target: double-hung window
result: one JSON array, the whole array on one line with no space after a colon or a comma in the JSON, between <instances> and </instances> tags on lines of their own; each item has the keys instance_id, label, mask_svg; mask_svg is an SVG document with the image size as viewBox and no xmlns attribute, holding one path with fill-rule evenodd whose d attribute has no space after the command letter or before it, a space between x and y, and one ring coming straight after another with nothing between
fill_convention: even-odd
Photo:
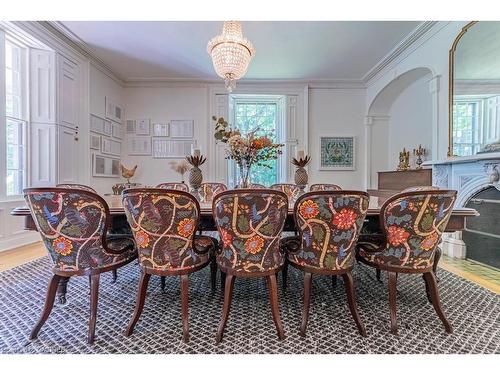
<instances>
[{"instance_id":1,"label":"double-hung window","mask_svg":"<svg viewBox=\"0 0 500 375\"><path fill-rule=\"evenodd\" d=\"M467 156L476 154L480 150L482 137L481 124L482 104L482 100L462 100L453 102L453 151L456 156Z\"/></svg>"},{"instance_id":2,"label":"double-hung window","mask_svg":"<svg viewBox=\"0 0 500 375\"><path fill-rule=\"evenodd\" d=\"M27 150L26 148L28 119L27 86L27 49L21 44L6 37L4 45L5 89L5 138L3 141L5 145L4 166L0 169L5 176L4 185L0 191L7 197L21 195L23 189L26 185L27 171Z\"/></svg>"}]
</instances>

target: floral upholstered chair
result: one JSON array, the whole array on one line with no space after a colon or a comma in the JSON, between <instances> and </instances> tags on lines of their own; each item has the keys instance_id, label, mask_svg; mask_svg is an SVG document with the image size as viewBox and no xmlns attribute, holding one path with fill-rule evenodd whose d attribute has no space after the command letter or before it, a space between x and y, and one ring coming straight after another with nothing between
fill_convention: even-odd
<instances>
[{"instance_id":1,"label":"floral upholstered chair","mask_svg":"<svg viewBox=\"0 0 500 375\"><path fill-rule=\"evenodd\" d=\"M225 280L223 313L216 337L217 342L221 341L228 318L231 302L235 277L266 277L270 298L273 319L280 339L284 339L284 334L279 311L276 278L276 273L282 268L284 261L284 255L280 247L280 239L288 211L288 200L284 193L267 189L242 189L227 191L217 195L213 202L213 214L221 240L217 254L217 262L221 270L221 274Z\"/></svg>"},{"instance_id":2,"label":"floral upholstered chair","mask_svg":"<svg viewBox=\"0 0 500 375\"><path fill-rule=\"evenodd\" d=\"M294 267L304 271L304 305L300 335L305 336L309 312L312 274L331 275L332 280L336 280L337 275L342 275L345 283L349 307L360 334L366 337L366 331L357 310L353 280L351 272L355 261L355 246L367 212L369 203L369 197L367 193L355 191L317 191L304 194L295 202L294 215L296 224L299 229L299 236L283 239L283 245L287 252L288 263ZM283 272L285 288L286 282L286 268Z\"/></svg>"},{"instance_id":3,"label":"floral upholstered chair","mask_svg":"<svg viewBox=\"0 0 500 375\"><path fill-rule=\"evenodd\" d=\"M456 191L438 190L427 190L402 193L396 195L387 200L381 208L380 219L386 239L383 244L362 243L358 244L357 259L371 266L388 272L389 298L391 325L391 332L397 335L396 304L396 283L398 273L423 274L427 290L433 305L447 332L451 333L452 329L441 308L433 266L436 261L435 254L438 244L450 218L456 197Z\"/></svg>"},{"instance_id":4,"label":"floral upholstered chair","mask_svg":"<svg viewBox=\"0 0 500 375\"><path fill-rule=\"evenodd\" d=\"M73 183L67 183L63 184L57 184L56 186L57 188L76 189L84 190L96 193L95 189L94 189L91 187L86 185Z\"/></svg>"},{"instance_id":5,"label":"floral upholstered chair","mask_svg":"<svg viewBox=\"0 0 500 375\"><path fill-rule=\"evenodd\" d=\"M227 190L227 186L225 184L216 182L206 182L201 184L200 189L200 195L202 202L212 202L214 196L222 192Z\"/></svg>"},{"instance_id":6,"label":"floral upholstered chair","mask_svg":"<svg viewBox=\"0 0 500 375\"><path fill-rule=\"evenodd\" d=\"M189 186L184 183L168 182L164 182L166 183L161 183L156 186L156 188L167 189L177 190L187 192L189 192Z\"/></svg>"},{"instance_id":7,"label":"floral upholstered chair","mask_svg":"<svg viewBox=\"0 0 500 375\"><path fill-rule=\"evenodd\" d=\"M321 183L319 184L312 184L309 189L310 192L317 191L326 191L324 190L331 191L335 191L342 190L342 189L339 185L326 183Z\"/></svg>"},{"instance_id":8,"label":"floral upholstered chair","mask_svg":"<svg viewBox=\"0 0 500 375\"><path fill-rule=\"evenodd\" d=\"M59 283L63 286L63 294L68 279L73 276L89 275L91 287L90 305L91 309L89 325L88 341L91 345L94 342L100 274L104 272L115 270L125 265L137 257L137 253L133 241L128 238L119 238L112 240L107 237L108 222L110 218L109 209L105 201L95 193L85 190L61 188L32 188L24 190L24 196L36 225L54 265L52 269L53 275L49 283L44 309L41 318L32 331L29 339L34 339L49 316L53 306Z\"/></svg>"},{"instance_id":9,"label":"floral upholstered chair","mask_svg":"<svg viewBox=\"0 0 500 375\"><path fill-rule=\"evenodd\" d=\"M276 184L274 184L270 186L271 189L280 191L286 194L288 199L290 202L294 202L297 198L299 196L300 192L301 191L299 186L294 184L280 183Z\"/></svg>"},{"instance_id":10,"label":"floral upholstered chair","mask_svg":"<svg viewBox=\"0 0 500 375\"><path fill-rule=\"evenodd\" d=\"M406 188L403 190L401 191L404 192L423 191L430 190L439 190L439 187L435 186L411 186L413 187Z\"/></svg>"},{"instance_id":11,"label":"floral upholstered chair","mask_svg":"<svg viewBox=\"0 0 500 375\"><path fill-rule=\"evenodd\" d=\"M251 189L267 189L267 187L265 185L256 183L251 183L250 186Z\"/></svg>"},{"instance_id":12,"label":"floral upholstered chair","mask_svg":"<svg viewBox=\"0 0 500 375\"><path fill-rule=\"evenodd\" d=\"M147 286L151 275L158 275L162 277L162 287L164 287L164 276L181 276L181 291L183 334L184 343L189 341L188 305L189 275L211 264L212 289L215 289L216 263L213 255L218 242L209 236L195 236L195 231L200 215L200 207L195 197L188 193L176 190L158 189L127 189L122 194L123 206L137 245L139 260L142 272L139 284L135 309L133 316L126 331L127 336L131 335L144 307Z\"/></svg>"}]
</instances>

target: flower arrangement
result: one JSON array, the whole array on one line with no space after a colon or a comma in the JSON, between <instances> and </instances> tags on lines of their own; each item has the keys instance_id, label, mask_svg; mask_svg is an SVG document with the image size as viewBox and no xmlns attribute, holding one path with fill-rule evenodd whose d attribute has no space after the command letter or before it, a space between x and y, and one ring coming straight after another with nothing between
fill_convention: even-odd
<instances>
[{"instance_id":1,"label":"flower arrangement","mask_svg":"<svg viewBox=\"0 0 500 375\"><path fill-rule=\"evenodd\" d=\"M189 169L189 165L187 161L183 160L179 162L173 161L169 163L171 167L172 170L181 175L181 180L183 184L184 182L184 175Z\"/></svg>"},{"instance_id":2,"label":"flower arrangement","mask_svg":"<svg viewBox=\"0 0 500 375\"><path fill-rule=\"evenodd\" d=\"M260 129L256 129L243 136L237 128L232 128L222 117L218 118L214 116L212 118L215 122L215 131L214 136L217 140L227 144L226 153L226 158L235 161L240 170L240 182L239 187L246 188L250 186L249 176L252 165L255 165L267 168L272 168L264 162L275 159L282 154L282 150L283 144L274 143L271 139L269 135L257 135Z\"/></svg>"}]
</instances>

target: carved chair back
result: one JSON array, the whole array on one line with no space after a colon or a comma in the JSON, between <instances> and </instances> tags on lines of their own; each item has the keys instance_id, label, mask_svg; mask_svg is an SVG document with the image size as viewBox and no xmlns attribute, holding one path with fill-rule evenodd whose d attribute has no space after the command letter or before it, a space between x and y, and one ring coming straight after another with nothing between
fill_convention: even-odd
<instances>
[{"instance_id":1,"label":"carved chair back","mask_svg":"<svg viewBox=\"0 0 500 375\"><path fill-rule=\"evenodd\" d=\"M288 211L288 200L284 193L268 189L238 189L224 192L216 196L212 204L213 215L221 238L221 246L217 255L217 261L225 272L242 276L254 274L260 275L273 273L284 264L284 255L280 247L280 239Z\"/></svg>"},{"instance_id":2,"label":"carved chair back","mask_svg":"<svg viewBox=\"0 0 500 375\"><path fill-rule=\"evenodd\" d=\"M439 190L439 187L435 186L411 186L413 187L409 187L402 190L401 192L409 192L420 191L435 190Z\"/></svg>"},{"instance_id":3,"label":"carved chair back","mask_svg":"<svg viewBox=\"0 0 500 375\"><path fill-rule=\"evenodd\" d=\"M334 271L348 270L352 268L355 257L355 248L369 205L369 196L366 192L352 191L344 191L340 192L330 191L316 191L304 194L295 202L294 213L294 218L300 233L301 245L296 251L290 252L289 256L292 261L307 268Z\"/></svg>"},{"instance_id":4,"label":"carved chair back","mask_svg":"<svg viewBox=\"0 0 500 375\"><path fill-rule=\"evenodd\" d=\"M387 267L415 270L426 270L432 267L436 248L451 216L456 197L456 191L446 190L429 190L425 191L416 191L397 194L386 201L381 209L380 219L386 239L382 252L372 259L376 262L381 262Z\"/></svg>"},{"instance_id":5,"label":"carved chair back","mask_svg":"<svg viewBox=\"0 0 500 375\"><path fill-rule=\"evenodd\" d=\"M56 187L58 188L75 189L84 190L96 193L95 189L94 189L91 187L86 185L73 183L68 183L64 184L57 184Z\"/></svg>"},{"instance_id":6,"label":"carved chair back","mask_svg":"<svg viewBox=\"0 0 500 375\"><path fill-rule=\"evenodd\" d=\"M250 185L250 189L267 189L267 187L265 185L256 183L251 183Z\"/></svg>"},{"instance_id":7,"label":"carved chair back","mask_svg":"<svg viewBox=\"0 0 500 375\"><path fill-rule=\"evenodd\" d=\"M274 190L280 191L286 194L288 199L291 201L295 200L298 196L300 192L300 189L298 185L285 183L280 183L276 184L272 184L270 188Z\"/></svg>"},{"instance_id":8,"label":"carved chair back","mask_svg":"<svg viewBox=\"0 0 500 375\"><path fill-rule=\"evenodd\" d=\"M137 246L139 259L142 266L151 271L179 271L192 268L200 264L201 258L205 259L210 255L205 252L200 252L194 245L194 235L199 219L200 207L195 197L188 193L178 190L174 190L147 188L127 189L122 194L123 206Z\"/></svg>"},{"instance_id":9,"label":"carved chair back","mask_svg":"<svg viewBox=\"0 0 500 375\"><path fill-rule=\"evenodd\" d=\"M210 202L213 200L214 196L222 192L227 190L227 186L225 184L217 182L206 182L201 184L200 189L200 194L202 201L206 202Z\"/></svg>"},{"instance_id":10,"label":"carved chair back","mask_svg":"<svg viewBox=\"0 0 500 375\"><path fill-rule=\"evenodd\" d=\"M335 191L342 190L342 189L339 185L326 183L321 183L319 184L312 184L309 189L309 191L313 192L314 191Z\"/></svg>"},{"instance_id":11,"label":"carved chair back","mask_svg":"<svg viewBox=\"0 0 500 375\"><path fill-rule=\"evenodd\" d=\"M76 274L81 271L105 266L111 264L113 257L113 252L106 247L106 233L110 216L108 205L100 196L93 192L81 189L55 188L29 188L24 190L24 197L30 209L33 219L54 264L54 270L71 272Z\"/></svg>"},{"instance_id":12,"label":"carved chair back","mask_svg":"<svg viewBox=\"0 0 500 375\"><path fill-rule=\"evenodd\" d=\"M164 182L166 183L161 183L156 186L156 188L167 189L177 190L187 192L189 192L189 188L185 183L169 182Z\"/></svg>"}]
</instances>

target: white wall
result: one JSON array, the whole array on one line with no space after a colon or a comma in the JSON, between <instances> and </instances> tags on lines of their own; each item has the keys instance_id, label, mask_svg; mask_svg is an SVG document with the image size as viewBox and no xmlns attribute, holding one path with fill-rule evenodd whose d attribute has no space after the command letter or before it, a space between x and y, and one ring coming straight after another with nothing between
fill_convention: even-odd
<instances>
[{"instance_id":1,"label":"white wall","mask_svg":"<svg viewBox=\"0 0 500 375\"><path fill-rule=\"evenodd\" d=\"M389 111L389 144L388 157L390 171L396 169L398 163L399 153L404 147L410 151L410 165L414 165L413 149L420 144L430 152L426 157L432 159L432 106L431 95L429 91L429 81L431 77L430 74L421 78L414 82L397 97Z\"/></svg>"},{"instance_id":2,"label":"white wall","mask_svg":"<svg viewBox=\"0 0 500 375\"><path fill-rule=\"evenodd\" d=\"M332 182L346 189L365 189L365 183L365 128L364 123L365 89L319 89L311 88L309 92L309 151L312 157L312 161L309 167L310 183ZM356 137L356 171L319 171L319 135L352 135Z\"/></svg>"},{"instance_id":3,"label":"white wall","mask_svg":"<svg viewBox=\"0 0 500 375\"><path fill-rule=\"evenodd\" d=\"M100 70L91 63L89 70L89 113L105 119L105 97L111 98L116 103L124 106L123 89L121 85ZM90 164L90 183L99 193L103 194L112 192L111 186L121 181L121 178L99 177L92 177L92 153L89 151ZM125 106L125 116L127 112L127 108ZM124 145L122 141L122 155Z\"/></svg>"},{"instance_id":4,"label":"white wall","mask_svg":"<svg viewBox=\"0 0 500 375\"><path fill-rule=\"evenodd\" d=\"M208 146L207 142L208 136L212 134L211 130L213 126L208 109L208 88L200 86L198 87L141 87L124 89L124 103L126 111L126 119L134 119L149 118L153 122L167 122L171 120L194 120L194 131L198 146L206 156ZM125 144L122 160L124 165L129 168L138 165L136 173L131 182L139 182L145 185L155 185L161 182L170 181L180 181L180 176L170 169L169 162L182 159L155 159L151 156L130 156ZM207 162L201 168L205 176L207 176Z\"/></svg>"}]
</instances>

